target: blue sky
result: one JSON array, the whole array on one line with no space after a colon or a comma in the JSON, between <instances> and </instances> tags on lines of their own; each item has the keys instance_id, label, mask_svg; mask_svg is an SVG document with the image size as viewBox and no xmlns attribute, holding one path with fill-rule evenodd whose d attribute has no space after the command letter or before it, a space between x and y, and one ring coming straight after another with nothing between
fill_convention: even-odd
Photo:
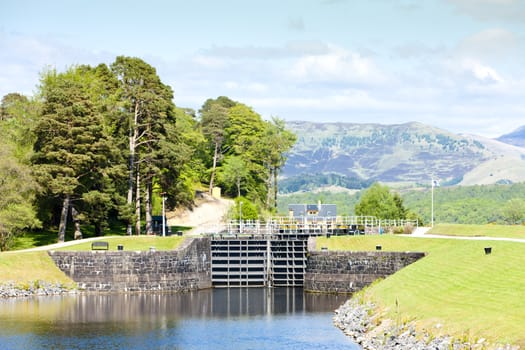
<instances>
[{"instance_id":1,"label":"blue sky","mask_svg":"<svg viewBox=\"0 0 525 350\"><path fill-rule=\"evenodd\" d=\"M12 91L32 95L37 89L39 73L48 66L62 70L71 65L110 63L119 55L141 57L156 68L163 82L173 87L177 106L198 109L206 99L224 95L251 106L264 117L277 116L286 120L395 124L417 121L459 133L470 133L491 137L510 132L525 124L525 0L294 0L150 1L92 0L1 0L0 5L0 97Z\"/></svg>"}]
</instances>

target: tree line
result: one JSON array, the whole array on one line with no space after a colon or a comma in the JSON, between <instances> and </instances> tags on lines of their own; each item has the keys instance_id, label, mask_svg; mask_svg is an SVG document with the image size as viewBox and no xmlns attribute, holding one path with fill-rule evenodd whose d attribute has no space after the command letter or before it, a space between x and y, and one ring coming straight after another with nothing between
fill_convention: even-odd
<instances>
[{"instance_id":1,"label":"tree line","mask_svg":"<svg viewBox=\"0 0 525 350\"><path fill-rule=\"evenodd\" d=\"M124 223L127 234L152 233L153 209L161 197L166 197L168 207L192 205L196 190L204 185L210 191L216 186L220 186L226 196L247 198L260 214L275 211L278 175L286 160L286 152L295 144L295 135L286 129L282 119L265 120L249 106L223 96L205 101L199 111L175 106L173 89L162 82L154 67L139 58L120 56L111 64L73 66L62 72L52 69L43 71L35 96L29 97L12 92L3 97L0 108L0 130L4 136L0 141L0 249L7 249L15 236L28 229L57 227L58 241L64 241L68 221L73 221L76 237L82 237L81 226L91 225L96 235L101 235L111 222Z\"/></svg>"},{"instance_id":2,"label":"tree line","mask_svg":"<svg viewBox=\"0 0 525 350\"><path fill-rule=\"evenodd\" d=\"M329 186L335 186L347 189L357 189L355 190L365 189L371 186L374 182L374 180L367 180L356 177L350 177L343 175L332 173L320 173L316 174L309 174L295 175L287 178L281 179L279 187L280 193L287 194L302 191L310 191Z\"/></svg>"},{"instance_id":3,"label":"tree line","mask_svg":"<svg viewBox=\"0 0 525 350\"><path fill-rule=\"evenodd\" d=\"M510 184L479 185L471 186L443 186L434 188L434 218L437 223L475 224L502 224L513 225L525 223L525 183ZM287 205L294 203L316 203L319 199L324 203L337 204L339 215L372 215L385 219L391 218L398 219L418 219L420 225L430 224L431 218L432 195L430 186L409 190L394 190L385 185L375 183L367 189L351 192L332 192L328 191L285 194L280 194L278 212L284 215L287 211Z\"/></svg>"}]
</instances>

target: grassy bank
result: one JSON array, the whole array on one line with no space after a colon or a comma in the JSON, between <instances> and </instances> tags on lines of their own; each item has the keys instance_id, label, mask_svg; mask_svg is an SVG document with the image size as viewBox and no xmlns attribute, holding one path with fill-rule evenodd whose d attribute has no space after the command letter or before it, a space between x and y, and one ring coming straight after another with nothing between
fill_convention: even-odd
<instances>
[{"instance_id":1,"label":"grassy bank","mask_svg":"<svg viewBox=\"0 0 525 350\"><path fill-rule=\"evenodd\" d=\"M22 287L40 280L52 283L60 283L67 286L74 286L74 282L56 267L46 251L38 251L36 252L6 252L0 253L0 284L10 282L14 282ZM117 250L117 245L124 245L124 250L137 251L145 251L153 247L157 250L169 250L176 249L183 241L185 237L175 236L167 237L145 236L116 236L112 237L101 237L101 240L109 242L109 250ZM91 250L91 242L81 242L74 245L57 249L55 250L78 251L86 251Z\"/></svg>"},{"instance_id":2,"label":"grassy bank","mask_svg":"<svg viewBox=\"0 0 525 350\"><path fill-rule=\"evenodd\" d=\"M457 337L473 340L485 338L494 343L509 343L525 345L525 336L522 328L525 323L525 306L523 299L525 292L525 243L467 241L440 239L428 239L386 236L359 236L347 237L318 238L318 248L326 247L330 250L352 250L359 251L374 250L379 243L385 251L421 251L428 252L428 256L367 289L363 295L374 302L387 317L397 322L415 321L419 327L431 330L434 335L451 334ZM494 252L490 255L485 255L484 248L488 245L492 246Z\"/></svg>"},{"instance_id":3,"label":"grassy bank","mask_svg":"<svg viewBox=\"0 0 525 350\"><path fill-rule=\"evenodd\" d=\"M43 281L51 283L59 283L68 287L74 287L75 283L60 270L56 266L45 250L36 252L4 253L0 253L0 285L9 282L14 282L20 287L24 287L39 281Z\"/></svg>"}]
</instances>

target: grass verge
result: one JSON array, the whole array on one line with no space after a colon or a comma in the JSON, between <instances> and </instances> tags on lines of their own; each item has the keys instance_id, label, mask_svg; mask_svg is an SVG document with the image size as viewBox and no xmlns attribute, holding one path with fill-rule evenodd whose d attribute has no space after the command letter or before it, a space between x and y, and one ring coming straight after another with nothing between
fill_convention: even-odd
<instances>
[{"instance_id":1,"label":"grass verge","mask_svg":"<svg viewBox=\"0 0 525 350\"><path fill-rule=\"evenodd\" d=\"M75 286L74 281L67 277L53 262L46 251L39 251L37 252L9 253L0 253L0 284L9 282L13 282L22 287L27 286L37 281L43 281L51 283L59 283L67 287L71 288Z\"/></svg>"},{"instance_id":2,"label":"grass verge","mask_svg":"<svg viewBox=\"0 0 525 350\"><path fill-rule=\"evenodd\" d=\"M110 237L101 237L99 241L105 241L109 243L109 250L116 251L118 245L122 245L124 250L135 251L144 251L148 250L152 247L159 251L164 250L172 250L177 248L185 239L183 236L171 236L167 237L149 236L112 236ZM57 249L55 250L68 251L91 251L91 242L81 242L81 243Z\"/></svg>"},{"instance_id":3,"label":"grass verge","mask_svg":"<svg viewBox=\"0 0 525 350\"><path fill-rule=\"evenodd\" d=\"M368 299L373 301L386 316L396 322L415 321L418 326L429 331L435 335L449 334L461 339L476 340L484 337L492 343L509 343L525 346L525 336L522 328L525 323L525 304L523 300L525 293L525 243L467 241L457 240L409 238L384 235L386 236L369 236L318 238L318 248L326 247L330 250L349 250L360 251L375 250L375 245L381 245L384 251L427 251L428 256L366 289L363 294ZM491 246L493 251L491 255L485 255L484 249L487 245Z\"/></svg>"},{"instance_id":4,"label":"grass verge","mask_svg":"<svg viewBox=\"0 0 525 350\"><path fill-rule=\"evenodd\" d=\"M0 253L0 284L9 282L13 282L22 287L30 285L36 281L43 281L51 283L58 283L71 288L75 286L75 283L56 267L46 251L26 252L11 252ZM124 250L139 251L143 251L148 250L152 247L159 251L176 249L183 241L185 237L175 236L166 237L146 236L114 236L110 237L101 237L100 240L108 241L110 250L117 250L118 245L124 245ZM91 250L91 242L83 242L70 246L57 249L55 250L76 251L86 251Z\"/></svg>"}]
</instances>

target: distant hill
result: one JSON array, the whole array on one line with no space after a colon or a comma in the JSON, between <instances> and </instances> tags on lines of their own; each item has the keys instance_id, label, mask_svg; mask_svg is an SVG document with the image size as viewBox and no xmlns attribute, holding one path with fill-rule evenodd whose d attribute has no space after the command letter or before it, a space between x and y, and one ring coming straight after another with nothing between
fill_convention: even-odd
<instances>
[{"instance_id":1,"label":"distant hill","mask_svg":"<svg viewBox=\"0 0 525 350\"><path fill-rule=\"evenodd\" d=\"M524 125L512 132L511 133L500 136L497 140L502 142L516 146L523 147L525 147L525 125Z\"/></svg>"},{"instance_id":2,"label":"distant hill","mask_svg":"<svg viewBox=\"0 0 525 350\"><path fill-rule=\"evenodd\" d=\"M525 148L518 147L495 140L472 135L459 135L434 127L415 122L393 125L340 123L288 122L287 127L298 135L298 141L290 153L282 174L290 182L295 178L304 178L306 174L318 179L320 174L333 174L352 179L347 183L360 184L376 181L390 183L429 184L432 177L447 185L459 184L463 185L525 182Z\"/></svg>"}]
</instances>

